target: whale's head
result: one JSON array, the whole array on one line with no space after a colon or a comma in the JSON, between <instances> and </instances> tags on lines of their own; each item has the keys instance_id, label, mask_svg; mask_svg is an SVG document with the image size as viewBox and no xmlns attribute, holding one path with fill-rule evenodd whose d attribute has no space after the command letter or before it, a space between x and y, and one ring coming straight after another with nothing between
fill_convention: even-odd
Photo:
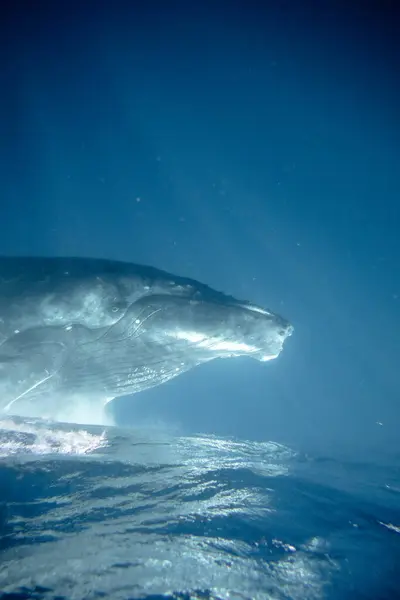
<instances>
[{"instance_id":1,"label":"whale's head","mask_svg":"<svg viewBox=\"0 0 400 600\"><path fill-rule=\"evenodd\" d=\"M186 348L187 356L191 356L194 362L198 363L217 358L241 356L249 356L261 361L267 361L276 358L282 350L285 340L293 333L293 326L286 320L277 314L249 303L239 302L230 298L223 302L219 300L185 298L170 296L148 298L147 302L151 307L152 316L143 325L153 342L164 346L167 353Z\"/></svg>"}]
</instances>

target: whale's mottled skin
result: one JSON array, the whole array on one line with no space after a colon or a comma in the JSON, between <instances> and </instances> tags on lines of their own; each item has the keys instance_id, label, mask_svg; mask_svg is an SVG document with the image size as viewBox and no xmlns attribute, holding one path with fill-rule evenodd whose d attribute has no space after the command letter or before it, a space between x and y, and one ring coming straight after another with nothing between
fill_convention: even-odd
<instances>
[{"instance_id":1,"label":"whale's mottled skin","mask_svg":"<svg viewBox=\"0 0 400 600\"><path fill-rule=\"evenodd\" d=\"M37 414L37 405L44 406L51 417L56 406L80 397L89 397L103 405L115 397L135 393L160 384L200 364L215 358L248 355L262 361L277 357L293 328L286 320L274 313L216 291L194 280L176 276L154 268L128 263L100 259L23 257L0 257L0 410L14 414Z\"/></svg>"}]
</instances>

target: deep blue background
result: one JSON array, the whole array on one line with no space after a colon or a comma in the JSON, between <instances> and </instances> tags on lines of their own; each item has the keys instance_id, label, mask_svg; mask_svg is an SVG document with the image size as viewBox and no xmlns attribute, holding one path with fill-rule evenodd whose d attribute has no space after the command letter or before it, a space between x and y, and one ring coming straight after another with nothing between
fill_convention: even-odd
<instances>
[{"instance_id":1,"label":"deep blue background","mask_svg":"<svg viewBox=\"0 0 400 600\"><path fill-rule=\"evenodd\" d=\"M297 329L278 360L264 366L247 359L210 363L161 387L115 404L116 414L124 423L158 419L180 426L185 432L199 431L257 439L273 439L298 447L371 455L375 452L398 453L400 325L399 45L395 2L243 2L36 2L31 10L19 1L1 4L0 155L0 253L99 256L149 264L204 281L216 288L273 308L291 320Z\"/></svg>"}]
</instances>

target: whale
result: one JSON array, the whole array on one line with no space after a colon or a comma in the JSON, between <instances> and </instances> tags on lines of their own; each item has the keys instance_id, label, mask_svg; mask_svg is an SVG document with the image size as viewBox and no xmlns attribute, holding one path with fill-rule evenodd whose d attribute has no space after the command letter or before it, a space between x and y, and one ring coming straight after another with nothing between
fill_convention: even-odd
<instances>
[{"instance_id":1,"label":"whale","mask_svg":"<svg viewBox=\"0 0 400 600\"><path fill-rule=\"evenodd\" d=\"M212 359L245 356L264 362L279 357L286 339L293 333L293 327L286 319L270 310L218 291L194 279L174 275L154 267L100 258L0 256L0 413L12 415L40 415L55 419L60 409L83 398L103 407L116 398L137 393L162 384Z\"/></svg>"}]
</instances>

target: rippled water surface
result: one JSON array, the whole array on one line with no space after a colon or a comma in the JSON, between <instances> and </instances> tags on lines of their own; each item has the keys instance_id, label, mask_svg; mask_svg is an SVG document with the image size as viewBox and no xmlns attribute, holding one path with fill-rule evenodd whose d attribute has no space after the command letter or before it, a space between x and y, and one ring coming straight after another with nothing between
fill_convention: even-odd
<instances>
[{"instance_id":1,"label":"rippled water surface","mask_svg":"<svg viewBox=\"0 0 400 600\"><path fill-rule=\"evenodd\" d=\"M211 437L173 437L154 432L52 424L42 421L9 419L0 422L0 597L16 600L24 598L47 599L138 598L291 599L342 598L382 600L400 598L400 477L395 465L344 463L321 457L301 455L273 442L257 443Z\"/></svg>"}]
</instances>

